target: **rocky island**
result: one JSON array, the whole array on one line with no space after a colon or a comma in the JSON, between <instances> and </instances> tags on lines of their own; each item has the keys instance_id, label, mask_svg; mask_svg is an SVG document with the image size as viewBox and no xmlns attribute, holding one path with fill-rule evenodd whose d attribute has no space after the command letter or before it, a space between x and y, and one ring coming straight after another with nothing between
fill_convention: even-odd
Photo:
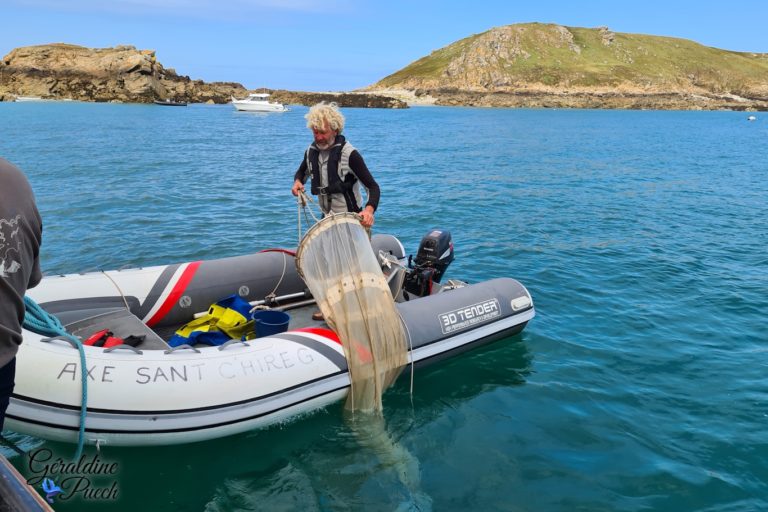
<instances>
[{"instance_id":1,"label":"rocky island","mask_svg":"<svg viewBox=\"0 0 768 512\"><path fill-rule=\"evenodd\" d=\"M146 103L167 98L181 101L223 103L229 100L231 95L245 94L246 90L241 84L216 82L207 84L200 80L192 80L188 77L178 75L174 69L163 67L156 59L155 52L150 50L138 50L132 46L119 46L114 48L92 49L74 45L58 43L54 44L16 48L6 55L0 63L0 99L8 101L17 96L35 96L47 99L66 99L102 102L112 101Z\"/></svg>"},{"instance_id":2,"label":"rocky island","mask_svg":"<svg viewBox=\"0 0 768 512\"><path fill-rule=\"evenodd\" d=\"M158 61L154 50L139 50L132 46L94 49L69 44L58 43L53 44L15 48L0 61L0 101L13 101L20 96L31 96L46 99L68 99L81 101L151 103L156 100L169 100L194 103L227 103L233 97L245 97L249 92L243 85L233 82L205 82L180 75L172 68L166 68ZM260 92L273 92L275 99L288 103L310 105L324 99L335 101L341 106L356 107L406 108L407 104L401 100L364 92L354 93L323 93L276 91L261 88Z\"/></svg>"},{"instance_id":3,"label":"rocky island","mask_svg":"<svg viewBox=\"0 0 768 512\"><path fill-rule=\"evenodd\" d=\"M589 28L566 27L554 24L528 23L497 27L461 40L439 49L368 87L365 91L397 96L409 101L445 105L512 107L768 110L768 54L737 52L707 47L692 41L678 38L614 32L607 27Z\"/></svg>"}]
</instances>

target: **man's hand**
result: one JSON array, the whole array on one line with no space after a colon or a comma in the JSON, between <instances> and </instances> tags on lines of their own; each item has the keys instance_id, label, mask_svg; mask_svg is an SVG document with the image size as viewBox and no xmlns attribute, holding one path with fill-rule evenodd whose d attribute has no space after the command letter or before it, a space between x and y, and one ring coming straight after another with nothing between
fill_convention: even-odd
<instances>
[{"instance_id":1,"label":"man's hand","mask_svg":"<svg viewBox=\"0 0 768 512\"><path fill-rule=\"evenodd\" d=\"M373 226L375 220L374 217L374 210L372 206L367 206L359 214L361 222L364 227L369 228Z\"/></svg>"},{"instance_id":2,"label":"man's hand","mask_svg":"<svg viewBox=\"0 0 768 512\"><path fill-rule=\"evenodd\" d=\"M304 184L299 180L295 180L295 181L291 190L291 191L294 196L298 196L299 192L300 191L304 191Z\"/></svg>"}]
</instances>

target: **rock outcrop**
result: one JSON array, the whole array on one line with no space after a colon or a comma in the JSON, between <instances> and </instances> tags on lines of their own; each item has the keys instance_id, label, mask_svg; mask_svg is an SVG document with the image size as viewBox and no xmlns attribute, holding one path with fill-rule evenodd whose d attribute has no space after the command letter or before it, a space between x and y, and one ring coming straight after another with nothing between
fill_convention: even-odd
<instances>
[{"instance_id":1,"label":"rock outcrop","mask_svg":"<svg viewBox=\"0 0 768 512\"><path fill-rule=\"evenodd\" d=\"M359 92L347 93L326 93L304 92L281 90L272 90L270 99L286 104L296 104L310 106L322 101L330 102L334 102L341 107L364 108L386 108L397 109L408 108L408 103L402 100L390 96Z\"/></svg>"},{"instance_id":2,"label":"rock outcrop","mask_svg":"<svg viewBox=\"0 0 768 512\"><path fill-rule=\"evenodd\" d=\"M613 32L607 26L594 29L570 27L551 24L529 23L498 27L461 40L442 48L368 87L366 91L405 97L409 94L436 104L489 106L674 109L717 109L768 110L768 54L735 52L708 47L684 39Z\"/></svg>"},{"instance_id":3,"label":"rock outcrop","mask_svg":"<svg viewBox=\"0 0 768 512\"><path fill-rule=\"evenodd\" d=\"M14 49L0 61L0 101L12 101L19 96L33 96L48 99L68 99L85 101L149 103L155 100L168 99L193 103L227 103L234 97L245 97L249 91L239 83L225 82L208 83L178 75L174 69L165 67L157 61L153 50L138 50L132 46L120 46L113 48L94 49L60 43ZM278 90L273 92L273 99L288 104L311 105L320 101L333 101L344 107L393 108L407 108L408 104L398 99L366 93L318 93Z\"/></svg>"},{"instance_id":4,"label":"rock outcrop","mask_svg":"<svg viewBox=\"0 0 768 512\"><path fill-rule=\"evenodd\" d=\"M485 93L446 89L429 91L419 90L414 92L412 98L408 99L406 94L382 90L380 94L393 94L402 97L411 104L427 104L449 106L500 107L523 108L568 108L658 110L726 110L745 111L768 110L768 101L752 100L736 96L716 95L712 94L668 93L612 91L562 92L535 91L497 92ZM419 98L426 98L423 102Z\"/></svg>"},{"instance_id":5,"label":"rock outcrop","mask_svg":"<svg viewBox=\"0 0 768 512\"><path fill-rule=\"evenodd\" d=\"M247 91L240 83L208 83L178 75L172 68L165 68L158 62L154 50L138 50L132 46L120 46L113 48L93 49L61 43L17 48L4 57L0 64L0 99L11 100L17 96L36 96L53 99L67 99L104 102L111 101L148 103L154 100L170 98L177 101L223 103L229 101L232 95L244 95Z\"/></svg>"}]
</instances>

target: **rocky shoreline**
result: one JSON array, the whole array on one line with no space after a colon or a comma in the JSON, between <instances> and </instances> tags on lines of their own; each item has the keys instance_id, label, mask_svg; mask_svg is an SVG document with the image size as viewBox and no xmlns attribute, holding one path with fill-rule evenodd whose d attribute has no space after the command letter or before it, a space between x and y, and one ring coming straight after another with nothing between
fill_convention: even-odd
<instances>
[{"instance_id":1,"label":"rocky shoreline","mask_svg":"<svg viewBox=\"0 0 768 512\"><path fill-rule=\"evenodd\" d=\"M285 104L302 105L310 106L322 101L333 102L337 103L340 107L361 108L380 108L401 109L410 107L407 101L388 95L375 94L363 92L328 92L322 93L279 90L265 90L271 93L271 99Z\"/></svg>"},{"instance_id":2,"label":"rocky shoreline","mask_svg":"<svg viewBox=\"0 0 768 512\"><path fill-rule=\"evenodd\" d=\"M132 46L119 46L114 48L92 49L74 45L58 43L14 49L0 61L0 101L15 101L18 96L29 96L52 100L70 100L98 102L145 103L167 99L179 102L221 104L230 102L232 97L244 98L250 91L240 84L233 82L216 82L208 83L177 74L174 69L165 67L157 61L155 51L139 50ZM336 102L342 107L383 108L407 108L408 104L398 99L367 93L319 93L261 89L257 92L272 92L274 100L297 105L311 105L323 100Z\"/></svg>"},{"instance_id":3,"label":"rocky shoreline","mask_svg":"<svg viewBox=\"0 0 768 512\"><path fill-rule=\"evenodd\" d=\"M412 105L429 105L518 108L576 108L599 109L768 111L768 98L751 95L722 94L692 89L668 90L656 88L645 90L634 87L561 89L555 87L539 88L529 86L492 91L445 87L419 88L372 87L350 92L309 92L263 89L250 91L237 82L206 82L177 74L174 69L161 66L153 50L138 50L132 46L98 49L58 43L14 49L0 61L0 101L13 101L21 95L50 99L101 102L147 103L166 99L190 103L224 104L230 102L232 97L243 98L250 92L267 92L272 94L272 99L290 105L312 105L320 101L333 101L343 107L368 108L407 108Z\"/></svg>"},{"instance_id":4,"label":"rocky shoreline","mask_svg":"<svg viewBox=\"0 0 768 512\"><path fill-rule=\"evenodd\" d=\"M156 60L155 52L150 50L138 50L132 46L119 46L114 48L92 49L79 46L58 43L54 44L19 48L13 50L0 61L0 99L10 101L19 96L32 96L47 99L68 99L81 101L150 103L156 100L172 99L178 101L218 103L229 101L231 95L245 94L246 90L240 83L208 83L185 76L178 75L174 69L165 67Z\"/></svg>"},{"instance_id":5,"label":"rocky shoreline","mask_svg":"<svg viewBox=\"0 0 768 512\"><path fill-rule=\"evenodd\" d=\"M493 107L513 108L565 108L598 109L667 110L721 110L744 111L768 111L768 98L746 98L733 95L721 95L686 92L586 92L555 92L522 90L515 92L494 92L490 93L462 91L415 91L413 104L418 104L418 97L428 98L420 104L451 106Z\"/></svg>"}]
</instances>

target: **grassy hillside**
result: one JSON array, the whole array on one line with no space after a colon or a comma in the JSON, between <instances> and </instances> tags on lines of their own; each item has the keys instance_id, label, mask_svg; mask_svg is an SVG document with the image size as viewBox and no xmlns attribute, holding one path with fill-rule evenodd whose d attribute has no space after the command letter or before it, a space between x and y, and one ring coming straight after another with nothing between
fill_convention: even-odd
<instances>
[{"instance_id":1,"label":"grassy hillside","mask_svg":"<svg viewBox=\"0 0 768 512\"><path fill-rule=\"evenodd\" d=\"M449 89L483 91L509 91L523 87L569 89L626 87L630 89L669 92L698 90L751 97L768 97L768 54L734 52L708 47L689 40L667 37L636 34L614 33L605 28L589 29L537 23L502 26L460 40L414 62L375 84L370 88Z\"/></svg>"}]
</instances>

